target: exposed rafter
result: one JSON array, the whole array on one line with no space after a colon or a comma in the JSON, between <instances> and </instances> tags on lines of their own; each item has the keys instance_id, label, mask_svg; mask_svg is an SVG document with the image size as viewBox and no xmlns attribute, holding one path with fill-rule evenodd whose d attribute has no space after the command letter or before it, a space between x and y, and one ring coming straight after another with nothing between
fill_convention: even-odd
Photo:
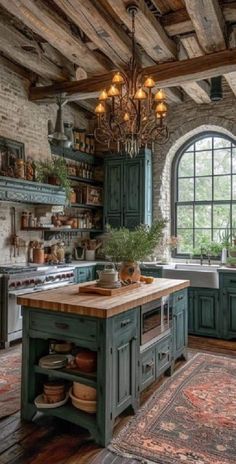
<instances>
[{"instance_id":1,"label":"exposed rafter","mask_svg":"<svg viewBox=\"0 0 236 464\"><path fill-rule=\"evenodd\" d=\"M176 44L168 37L160 23L149 10L143 0L139 0L139 9L136 15L135 23L136 27L136 34L135 34L137 42L141 45L149 56L156 61L162 61L176 57ZM131 30L131 18L125 7L129 2L126 0L106 0L127 27Z\"/></svg>"},{"instance_id":2,"label":"exposed rafter","mask_svg":"<svg viewBox=\"0 0 236 464\"><path fill-rule=\"evenodd\" d=\"M7 0L0 0L0 4L10 12L17 17L35 32L43 37L53 46L74 63L83 67L89 72L103 72L106 68L99 58L93 53L89 49L82 41L79 37L76 37L72 34L68 25L63 19L58 17L55 13L48 8L46 8L44 3L40 0L35 1L33 0L11 0L10 2Z\"/></svg>"},{"instance_id":3,"label":"exposed rafter","mask_svg":"<svg viewBox=\"0 0 236 464\"><path fill-rule=\"evenodd\" d=\"M197 81L220 75L224 73L236 71L236 50L226 50L209 55L202 56L197 58L180 61L169 62L151 66L144 69L143 72L144 75L152 75L153 79L162 87L174 87L186 82ZM100 91L102 82L104 87L109 85L113 75L112 71L108 73L79 81L55 84L47 87L35 87L30 89L30 99L35 101L50 96L64 92L69 95L75 93Z\"/></svg>"},{"instance_id":4,"label":"exposed rafter","mask_svg":"<svg viewBox=\"0 0 236 464\"><path fill-rule=\"evenodd\" d=\"M66 2L63 0L53 0L79 28L80 27L91 41L110 58L115 65L120 66L127 64L130 59L131 42L129 38L122 29L117 26L113 21L112 24L107 13L101 5L99 1L93 0L67 0Z\"/></svg>"},{"instance_id":5,"label":"exposed rafter","mask_svg":"<svg viewBox=\"0 0 236 464\"><path fill-rule=\"evenodd\" d=\"M203 49L207 53L211 53L216 51L223 50L226 48L224 33L224 19L219 4L218 0L185 0L186 7L189 15L191 19L198 38L199 42Z\"/></svg>"},{"instance_id":6,"label":"exposed rafter","mask_svg":"<svg viewBox=\"0 0 236 464\"><path fill-rule=\"evenodd\" d=\"M0 49L4 54L6 56L27 68L37 74L49 80L62 81L68 79L69 75L64 73L63 69L53 63L43 55L42 51L35 42L30 40L13 27L4 23L4 19L0 18Z\"/></svg>"}]
</instances>

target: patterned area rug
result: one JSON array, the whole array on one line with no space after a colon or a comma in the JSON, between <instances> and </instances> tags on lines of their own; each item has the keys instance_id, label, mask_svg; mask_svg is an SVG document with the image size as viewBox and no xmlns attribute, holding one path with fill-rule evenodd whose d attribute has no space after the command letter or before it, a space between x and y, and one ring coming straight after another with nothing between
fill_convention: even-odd
<instances>
[{"instance_id":1,"label":"patterned area rug","mask_svg":"<svg viewBox=\"0 0 236 464\"><path fill-rule=\"evenodd\" d=\"M147 463L170 464L231 464L236 463L236 360L229 358L204 354L198 354L180 369L154 393L145 405L112 442L109 448L120 456L131 458Z\"/></svg>"},{"instance_id":2,"label":"patterned area rug","mask_svg":"<svg viewBox=\"0 0 236 464\"><path fill-rule=\"evenodd\" d=\"M0 418L6 417L14 413L20 409L20 392L21 370L21 345L16 346L18 347L11 348L5 352L1 350L0 353Z\"/></svg>"}]
</instances>

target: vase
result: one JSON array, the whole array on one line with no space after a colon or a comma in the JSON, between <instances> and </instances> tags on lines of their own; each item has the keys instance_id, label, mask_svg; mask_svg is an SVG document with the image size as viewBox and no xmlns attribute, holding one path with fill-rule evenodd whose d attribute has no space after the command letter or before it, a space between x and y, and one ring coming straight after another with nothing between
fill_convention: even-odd
<instances>
[{"instance_id":1,"label":"vase","mask_svg":"<svg viewBox=\"0 0 236 464\"><path fill-rule=\"evenodd\" d=\"M121 282L122 281L127 281L131 283L137 282L140 281L141 272L140 269L139 264L136 262L129 261L125 261L121 263L121 266L119 272Z\"/></svg>"}]
</instances>

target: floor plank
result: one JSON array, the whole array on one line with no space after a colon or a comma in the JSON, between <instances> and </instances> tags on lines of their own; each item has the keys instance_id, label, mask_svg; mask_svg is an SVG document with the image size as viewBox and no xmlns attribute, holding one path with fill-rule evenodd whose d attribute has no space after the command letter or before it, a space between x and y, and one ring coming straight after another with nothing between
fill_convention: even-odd
<instances>
[{"instance_id":1,"label":"floor plank","mask_svg":"<svg viewBox=\"0 0 236 464\"><path fill-rule=\"evenodd\" d=\"M0 420L0 464L50 464L53 462L59 464L138 464L137 460L132 460L118 457L106 450L102 449L92 442L88 434L85 430L67 422L54 418L43 416L38 416L36 420L32 423L21 422L19 412ZM201 337L197 337L189 336L189 343L188 358L194 356L197 352L202 351L221 355L236 356L236 341L226 341ZM140 400L142 405L152 394L167 378L163 376L143 392ZM118 433L119 431L131 417L128 413L123 413L117 420L115 425L114 434ZM183 365L183 361L177 361L175 368L177 369ZM0 350L0 360L1 356L5 350Z\"/></svg>"}]
</instances>

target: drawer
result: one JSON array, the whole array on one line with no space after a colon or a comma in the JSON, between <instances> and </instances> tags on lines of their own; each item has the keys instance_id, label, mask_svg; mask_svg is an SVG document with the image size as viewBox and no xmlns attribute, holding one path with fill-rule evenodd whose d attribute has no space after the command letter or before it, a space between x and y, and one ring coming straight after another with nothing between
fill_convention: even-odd
<instances>
[{"instance_id":1,"label":"drawer","mask_svg":"<svg viewBox=\"0 0 236 464\"><path fill-rule=\"evenodd\" d=\"M133 309L124 313L114 317L113 320L113 332L115 336L119 336L119 338L122 334L129 335L135 331L135 333L138 329L137 324L137 317L138 317L140 313L139 308L135 309Z\"/></svg>"},{"instance_id":2,"label":"drawer","mask_svg":"<svg viewBox=\"0 0 236 464\"><path fill-rule=\"evenodd\" d=\"M180 312L187 307L187 292L185 289L174 293L173 296L173 310L175 314L179 313Z\"/></svg>"},{"instance_id":3,"label":"drawer","mask_svg":"<svg viewBox=\"0 0 236 464\"><path fill-rule=\"evenodd\" d=\"M77 338L79 344L79 339L86 341L91 341L95 342L97 337L97 322L89 318L85 318L77 316L73 316L69 317L64 315L44 314L40 312L35 312L30 315L30 329L33 329L35 331L44 332L48 334L52 338L66 338L66 340L70 340L70 336L71 337Z\"/></svg>"},{"instance_id":4,"label":"drawer","mask_svg":"<svg viewBox=\"0 0 236 464\"><path fill-rule=\"evenodd\" d=\"M146 351L141 354L140 377L141 391L152 383L155 379L155 348Z\"/></svg>"},{"instance_id":5,"label":"drawer","mask_svg":"<svg viewBox=\"0 0 236 464\"><path fill-rule=\"evenodd\" d=\"M156 375L157 377L162 373L170 366L171 360L171 337L169 336L170 337L164 339L160 341L156 347Z\"/></svg>"},{"instance_id":6,"label":"drawer","mask_svg":"<svg viewBox=\"0 0 236 464\"><path fill-rule=\"evenodd\" d=\"M236 290L236 272L233 272L231 273L224 274L220 277L222 278L221 285L223 287L235 287Z\"/></svg>"}]
</instances>

